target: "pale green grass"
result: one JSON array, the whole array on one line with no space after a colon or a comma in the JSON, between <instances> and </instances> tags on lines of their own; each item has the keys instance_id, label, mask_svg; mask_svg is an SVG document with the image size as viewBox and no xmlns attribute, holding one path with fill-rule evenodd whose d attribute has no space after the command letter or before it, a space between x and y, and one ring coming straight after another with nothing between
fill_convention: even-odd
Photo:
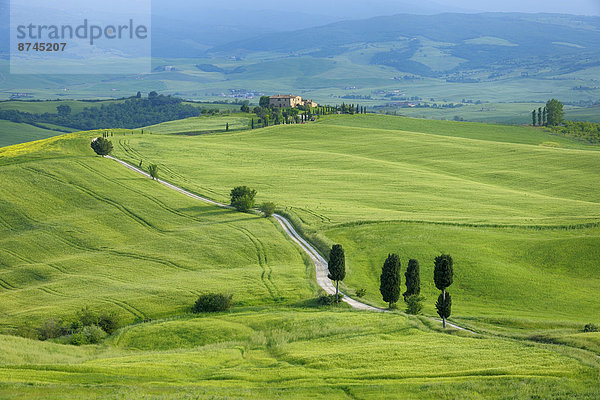
<instances>
[{"instance_id":1,"label":"pale green grass","mask_svg":"<svg viewBox=\"0 0 600 400\"><path fill-rule=\"evenodd\" d=\"M600 311L595 295L600 288L600 278L595 264L600 246L600 191L598 186L600 157L597 147L587 146L532 128L422 120L369 115L329 117L316 124L300 126L282 126L228 135L209 135L201 137L149 136L131 136L120 140L116 154L133 162L158 162L167 172L165 178L224 202L231 187L244 183L258 190L258 201L274 201L300 224L305 232L321 238L320 245L340 242L346 247L349 272L346 281L349 294L362 287L368 290L367 300L382 306L378 291L380 268L388 253L399 252L405 267L409 258L419 258L422 266L422 280L427 301L426 312L432 315L436 294L431 281L432 259L443 251L453 254L456 264L454 316L458 318L485 318L491 316L563 321L573 328L587 322L595 322Z\"/></svg>"},{"instance_id":2,"label":"pale green grass","mask_svg":"<svg viewBox=\"0 0 600 400\"><path fill-rule=\"evenodd\" d=\"M368 398L403 395L412 398L507 398L554 397L593 398L598 395L598 361L582 352L572 351L563 354L554 347L492 338L478 338L440 334L426 329L416 320L397 315L340 311L304 311L289 309L226 314L215 317L184 318L138 325L121 330L105 346L88 346L77 349L7 337L0 339L1 354L0 381L4 382L0 393L33 397L43 392L46 398L92 398L102 393L103 398L156 396L162 398L180 398L193 393L197 398L222 397L247 398ZM13 348L18 346L31 354L27 360L15 360ZM230 332L233 328L239 335L219 336L217 332ZM182 345L180 337L192 340Z\"/></svg>"},{"instance_id":3,"label":"pale green grass","mask_svg":"<svg viewBox=\"0 0 600 400\"><path fill-rule=\"evenodd\" d=\"M126 321L167 315L188 310L201 292L232 292L237 305L293 302L312 296L311 270L306 267L299 252L270 221L256 216L220 209L183 196L126 169L114 161L95 156L89 146L91 134L74 134L39 142L0 149L0 253L0 312L3 316L0 327L5 332L29 322L35 327L50 317L72 317L75 311L87 304L92 308L117 310Z\"/></svg>"},{"instance_id":4,"label":"pale green grass","mask_svg":"<svg viewBox=\"0 0 600 400\"><path fill-rule=\"evenodd\" d=\"M59 132L47 129L44 129L27 124L21 123L15 123L4 120L0 120L0 147L31 141L43 139L62 134Z\"/></svg>"},{"instance_id":5,"label":"pale green grass","mask_svg":"<svg viewBox=\"0 0 600 400\"><path fill-rule=\"evenodd\" d=\"M225 132L227 122L231 131L249 129L251 114L237 114L211 117L209 116L194 117L181 120L167 122L143 128L146 131L159 134L182 134L191 135L212 132Z\"/></svg>"},{"instance_id":6,"label":"pale green grass","mask_svg":"<svg viewBox=\"0 0 600 400\"><path fill-rule=\"evenodd\" d=\"M9 110L16 110L24 112L39 114L48 113L57 113L57 107L60 105L66 105L70 107L73 113L77 113L83 111L84 108L99 107L102 105L106 105L118 103L122 103L124 100L109 100L89 102L74 100L50 100L48 101L12 101L0 102L0 109Z\"/></svg>"}]
</instances>

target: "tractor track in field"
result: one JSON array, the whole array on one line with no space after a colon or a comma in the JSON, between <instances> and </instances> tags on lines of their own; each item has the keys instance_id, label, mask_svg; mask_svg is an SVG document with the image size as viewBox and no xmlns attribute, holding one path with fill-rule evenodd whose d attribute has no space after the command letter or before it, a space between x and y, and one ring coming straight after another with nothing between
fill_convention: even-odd
<instances>
[{"instance_id":1,"label":"tractor track in field","mask_svg":"<svg viewBox=\"0 0 600 400\"><path fill-rule=\"evenodd\" d=\"M278 214L273 214L273 216L281 226L288 237L298 245L309 256L315 267L316 273L316 279L319 286L328 294L335 294L335 288L332 281L327 277L328 273L328 263L311 244L303 238L294 228L290 221ZM233 207L195 194L170 183L160 179L156 179L157 182L188 197L226 209L234 209ZM361 302L347 296L344 296L342 300L353 308L359 310L378 312L388 312L388 310L375 307ZM148 173L124 161L112 156L105 156L105 157L117 162L129 169L150 179L152 178ZM478 333L471 330L446 321L446 324L450 327L463 331L478 335ZM432 317L428 317L433 321L442 321Z\"/></svg>"}]
</instances>

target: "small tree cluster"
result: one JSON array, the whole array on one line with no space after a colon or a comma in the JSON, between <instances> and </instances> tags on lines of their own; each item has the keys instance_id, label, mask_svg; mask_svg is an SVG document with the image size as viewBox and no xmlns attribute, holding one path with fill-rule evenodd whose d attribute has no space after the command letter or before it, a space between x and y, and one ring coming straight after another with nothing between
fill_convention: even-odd
<instances>
[{"instance_id":1,"label":"small tree cluster","mask_svg":"<svg viewBox=\"0 0 600 400\"><path fill-rule=\"evenodd\" d=\"M200 296L195 303L192 310L194 313L211 312L220 312L229 310L233 304L233 295L229 294L217 293L208 293Z\"/></svg>"},{"instance_id":2,"label":"small tree cluster","mask_svg":"<svg viewBox=\"0 0 600 400\"><path fill-rule=\"evenodd\" d=\"M110 312L105 312L97 313L91 310L86 306L76 313L73 319L65 321L63 320L52 318L43 323L38 330L38 339L45 340L61 337L66 337L69 343L77 345L98 343L105 337L115 332L119 325L119 318L117 314Z\"/></svg>"},{"instance_id":3,"label":"small tree cluster","mask_svg":"<svg viewBox=\"0 0 600 400\"><path fill-rule=\"evenodd\" d=\"M92 140L91 145L92 149L94 150L96 154L104 157L112 152L113 148L111 141L103 137L97 137Z\"/></svg>"},{"instance_id":4,"label":"small tree cluster","mask_svg":"<svg viewBox=\"0 0 600 400\"><path fill-rule=\"evenodd\" d=\"M555 99L552 99L548 101L544 107L540 107L532 111L532 126L557 126L563 123L564 112L563 109L563 104L559 101Z\"/></svg>"},{"instance_id":5,"label":"small tree cluster","mask_svg":"<svg viewBox=\"0 0 600 400\"><path fill-rule=\"evenodd\" d=\"M400 296L401 278L401 263L398 254L389 254L383 266L380 281L380 291L384 301L388 303L390 309L394 307ZM418 314L422 309L421 303L423 299L420 295L420 274L418 261L414 259L410 259L405 274L406 291L402 294L407 306L406 312L412 314Z\"/></svg>"},{"instance_id":6,"label":"small tree cluster","mask_svg":"<svg viewBox=\"0 0 600 400\"><path fill-rule=\"evenodd\" d=\"M255 207L255 202L256 190L251 189L246 186L238 186L231 190L230 195L230 205L237 209L238 211L243 212L247 212Z\"/></svg>"},{"instance_id":7,"label":"small tree cluster","mask_svg":"<svg viewBox=\"0 0 600 400\"><path fill-rule=\"evenodd\" d=\"M150 164L148 168L149 173L150 177L154 180L158 179L158 165L154 164Z\"/></svg>"},{"instance_id":8,"label":"small tree cluster","mask_svg":"<svg viewBox=\"0 0 600 400\"><path fill-rule=\"evenodd\" d=\"M271 202L266 202L262 204L261 205L259 209L267 219L270 217L274 214L276 207L275 203Z\"/></svg>"}]
</instances>

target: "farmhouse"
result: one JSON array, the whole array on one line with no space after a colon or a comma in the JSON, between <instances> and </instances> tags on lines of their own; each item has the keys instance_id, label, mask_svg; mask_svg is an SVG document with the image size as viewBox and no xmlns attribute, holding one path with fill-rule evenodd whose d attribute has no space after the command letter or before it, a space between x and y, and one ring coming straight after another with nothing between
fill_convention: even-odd
<instances>
[{"instance_id":1,"label":"farmhouse","mask_svg":"<svg viewBox=\"0 0 600 400\"><path fill-rule=\"evenodd\" d=\"M269 97L269 105L273 107L284 108L292 108L296 107L300 105L311 107L316 107L319 105L311 100L306 100L299 96L291 95L277 95Z\"/></svg>"}]
</instances>

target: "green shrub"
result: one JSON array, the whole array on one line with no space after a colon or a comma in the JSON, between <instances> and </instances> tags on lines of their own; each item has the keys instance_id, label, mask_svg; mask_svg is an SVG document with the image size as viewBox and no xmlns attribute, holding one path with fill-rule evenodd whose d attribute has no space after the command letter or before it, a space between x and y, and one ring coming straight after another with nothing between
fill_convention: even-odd
<instances>
[{"instance_id":1,"label":"green shrub","mask_svg":"<svg viewBox=\"0 0 600 400\"><path fill-rule=\"evenodd\" d=\"M101 342L107 335L107 334L100 326L96 325L90 325L84 327L72 335L70 339L70 343L74 345L96 344Z\"/></svg>"},{"instance_id":2,"label":"green shrub","mask_svg":"<svg viewBox=\"0 0 600 400\"><path fill-rule=\"evenodd\" d=\"M418 295L411 295L406 298L407 308L406 307L406 312L407 314L416 315L420 314L423 308L422 300L423 302L424 298Z\"/></svg>"},{"instance_id":3,"label":"green shrub","mask_svg":"<svg viewBox=\"0 0 600 400\"><path fill-rule=\"evenodd\" d=\"M100 314L97 321L97 325L101 327L108 335L112 334L119 326L119 317L117 313L111 312L107 312Z\"/></svg>"},{"instance_id":4,"label":"green shrub","mask_svg":"<svg viewBox=\"0 0 600 400\"><path fill-rule=\"evenodd\" d=\"M113 149L113 146L110 140L108 140L102 137L98 137L94 139L93 139L91 143L91 147L98 155L103 156L107 155L111 153Z\"/></svg>"},{"instance_id":5,"label":"green shrub","mask_svg":"<svg viewBox=\"0 0 600 400\"><path fill-rule=\"evenodd\" d=\"M360 288L356 290L356 296L360 298L364 297L366 294L367 290L364 288Z\"/></svg>"},{"instance_id":6,"label":"green shrub","mask_svg":"<svg viewBox=\"0 0 600 400\"><path fill-rule=\"evenodd\" d=\"M327 306L332 305L336 303L336 295L334 294L325 294L318 297L317 302L319 305L323 306ZM338 295L339 297L339 301L341 302L343 298L343 294L339 293Z\"/></svg>"},{"instance_id":7,"label":"green shrub","mask_svg":"<svg viewBox=\"0 0 600 400\"><path fill-rule=\"evenodd\" d=\"M276 206L275 203L271 202L264 202L260 207L260 211L263 212L264 216L268 218L269 217L271 217L275 211Z\"/></svg>"},{"instance_id":8,"label":"green shrub","mask_svg":"<svg viewBox=\"0 0 600 400\"><path fill-rule=\"evenodd\" d=\"M586 324L584 328L584 332L599 332L600 330L600 328L596 325L592 323L588 323L590 324Z\"/></svg>"},{"instance_id":9,"label":"green shrub","mask_svg":"<svg viewBox=\"0 0 600 400\"><path fill-rule=\"evenodd\" d=\"M148 166L149 174L153 180L158 179L158 167L156 164L152 164Z\"/></svg>"},{"instance_id":10,"label":"green shrub","mask_svg":"<svg viewBox=\"0 0 600 400\"><path fill-rule=\"evenodd\" d=\"M193 312L197 313L206 312L215 312L226 311L230 309L232 305L232 301L233 295L224 294L220 293L208 293L200 296L194 305Z\"/></svg>"},{"instance_id":11,"label":"green shrub","mask_svg":"<svg viewBox=\"0 0 600 400\"><path fill-rule=\"evenodd\" d=\"M62 336L68 333L68 328L62 321L57 319L51 318L43 323L41 327L38 330L38 336L40 340L45 340Z\"/></svg>"},{"instance_id":12,"label":"green shrub","mask_svg":"<svg viewBox=\"0 0 600 400\"><path fill-rule=\"evenodd\" d=\"M255 206L255 202L256 190L251 189L246 186L238 186L233 189L230 193L231 205L241 212L247 212Z\"/></svg>"}]
</instances>

